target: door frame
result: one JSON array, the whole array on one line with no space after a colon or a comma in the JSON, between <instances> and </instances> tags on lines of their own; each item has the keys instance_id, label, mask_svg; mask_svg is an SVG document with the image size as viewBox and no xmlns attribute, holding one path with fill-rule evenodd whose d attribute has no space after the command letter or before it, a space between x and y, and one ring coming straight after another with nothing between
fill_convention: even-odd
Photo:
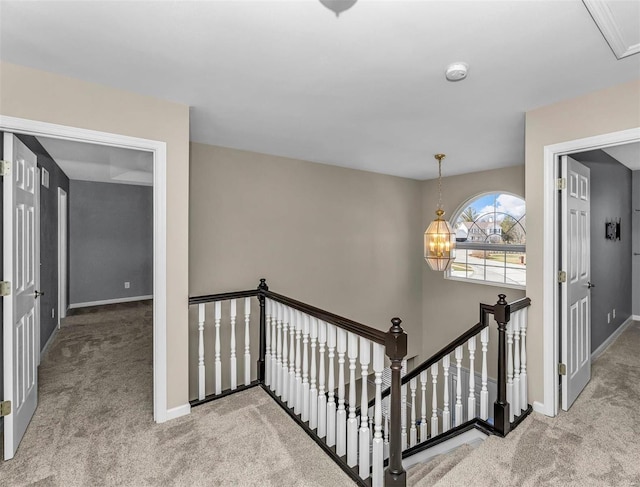
<instances>
[{"instance_id":1,"label":"door frame","mask_svg":"<svg viewBox=\"0 0 640 487\"><path fill-rule=\"evenodd\" d=\"M68 304L67 282L68 258L68 201L67 192L58 186L58 226L57 230L58 234L58 306L57 327L60 328L62 318L66 317L66 311ZM64 212L61 206L64 200ZM64 220L64 227L62 224Z\"/></svg>"},{"instance_id":2,"label":"door frame","mask_svg":"<svg viewBox=\"0 0 640 487\"><path fill-rule=\"evenodd\" d=\"M153 271L153 413L155 422L162 423L173 417L167 409L167 312L166 308L167 298L167 197L167 151L165 142L79 128L1 115L0 120L0 131L12 132L37 136L43 136L66 140L78 141L151 152L153 157Z\"/></svg>"},{"instance_id":3,"label":"door frame","mask_svg":"<svg viewBox=\"0 0 640 487\"><path fill-rule=\"evenodd\" d=\"M543 238L543 369L544 403L534 402L534 410L548 416L556 416L559 408L559 377L558 372L559 352L560 300L557 280L560 258L560 233L559 204L557 196L556 182L559 172L559 160L560 156L582 151L599 149L629 143L640 142L640 127L583 138L545 146L544 151Z\"/></svg>"}]
</instances>

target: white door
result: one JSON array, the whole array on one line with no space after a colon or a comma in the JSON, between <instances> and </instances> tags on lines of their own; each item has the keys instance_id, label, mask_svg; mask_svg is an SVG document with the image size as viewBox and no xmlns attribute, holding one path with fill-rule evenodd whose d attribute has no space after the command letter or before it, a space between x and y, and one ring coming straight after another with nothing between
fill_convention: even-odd
<instances>
[{"instance_id":1,"label":"white door","mask_svg":"<svg viewBox=\"0 0 640 487\"><path fill-rule=\"evenodd\" d=\"M573 403L589 381L591 369L591 323L590 274L590 169L567 156L563 156L561 162L562 176L566 181L566 188L561 192L562 206L562 266L566 273L566 282L561 284L562 305L561 310L561 362L566 365L566 375L562 377L562 409L566 411Z\"/></svg>"},{"instance_id":2,"label":"white door","mask_svg":"<svg viewBox=\"0 0 640 487\"><path fill-rule=\"evenodd\" d=\"M4 459L12 459L37 406L37 365L39 358L39 349L36 311L36 267L38 260L36 253L36 199L37 184L36 156L12 134L4 133L4 159L11 164L9 174L3 178L3 232L4 280L11 282L11 294L4 297L3 330L4 400L11 400L11 413L4 418Z\"/></svg>"}]
</instances>

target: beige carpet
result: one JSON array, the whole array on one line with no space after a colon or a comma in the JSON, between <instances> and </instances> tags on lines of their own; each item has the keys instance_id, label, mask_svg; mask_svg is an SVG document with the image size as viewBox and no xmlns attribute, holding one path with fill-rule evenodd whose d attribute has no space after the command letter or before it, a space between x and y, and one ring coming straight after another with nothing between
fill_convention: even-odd
<instances>
[{"instance_id":1,"label":"beige carpet","mask_svg":"<svg viewBox=\"0 0 640 487\"><path fill-rule=\"evenodd\" d=\"M561 412L555 419L534 413L518 428L504 439L491 437L433 485L454 487L463 486L570 486L581 487L600 486L613 487L640 486L640 322L635 322L620 337L592 366L592 379L568 412Z\"/></svg>"},{"instance_id":2,"label":"beige carpet","mask_svg":"<svg viewBox=\"0 0 640 487\"><path fill-rule=\"evenodd\" d=\"M354 484L263 390L255 388L193 409L191 415L158 425L152 421L152 309L148 302L126 306L113 306L99 312L82 313L68 318L39 368L39 406L14 460L0 463L0 485L6 486L193 486L345 486Z\"/></svg>"}]
</instances>

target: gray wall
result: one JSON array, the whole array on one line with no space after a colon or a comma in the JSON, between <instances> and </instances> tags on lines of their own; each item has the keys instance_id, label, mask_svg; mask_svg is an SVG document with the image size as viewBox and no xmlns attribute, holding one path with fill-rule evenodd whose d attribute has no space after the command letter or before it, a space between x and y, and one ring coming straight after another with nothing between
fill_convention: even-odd
<instances>
[{"instance_id":1,"label":"gray wall","mask_svg":"<svg viewBox=\"0 0 640 487\"><path fill-rule=\"evenodd\" d=\"M633 225L632 248L634 253L640 253L640 170L635 170L632 175L632 182L633 188L632 192L633 204ZM640 316L640 255L632 257L633 261L632 296L632 313L636 316Z\"/></svg>"},{"instance_id":2,"label":"gray wall","mask_svg":"<svg viewBox=\"0 0 640 487\"><path fill-rule=\"evenodd\" d=\"M592 289L591 324L591 350L596 350L631 314L632 261L631 238L632 190L631 171L601 150L595 150L573 155L574 158L590 168L591 192L591 280L596 287ZM621 218L621 241L605 239L605 221L612 218ZM611 313L611 322L607 323L607 313ZM617 311L614 319L613 309Z\"/></svg>"},{"instance_id":3,"label":"gray wall","mask_svg":"<svg viewBox=\"0 0 640 487\"><path fill-rule=\"evenodd\" d=\"M46 294L40 297L40 345L42 350L57 326L59 310L57 310L58 304L58 188L60 187L69 194L69 179L34 136L23 135L16 136L31 150L36 154L38 166L47 170L50 178L49 189L40 185L40 290ZM51 317L54 309L55 309L55 317Z\"/></svg>"},{"instance_id":4,"label":"gray wall","mask_svg":"<svg viewBox=\"0 0 640 487\"><path fill-rule=\"evenodd\" d=\"M82 303L149 295L153 293L153 187L81 181L72 180L69 204L70 253L70 288L69 301L71 305ZM124 281L130 281L130 289L124 289Z\"/></svg>"}]
</instances>

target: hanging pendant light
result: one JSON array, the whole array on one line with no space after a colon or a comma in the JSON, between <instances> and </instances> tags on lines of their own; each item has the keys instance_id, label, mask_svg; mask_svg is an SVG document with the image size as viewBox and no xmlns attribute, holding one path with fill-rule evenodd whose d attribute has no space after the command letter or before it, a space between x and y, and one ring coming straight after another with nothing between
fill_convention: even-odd
<instances>
[{"instance_id":1,"label":"hanging pendant light","mask_svg":"<svg viewBox=\"0 0 640 487\"><path fill-rule=\"evenodd\" d=\"M320 0L320 2L327 8L333 11L336 15L337 18L340 13L351 8L355 4L357 0Z\"/></svg>"},{"instance_id":2,"label":"hanging pendant light","mask_svg":"<svg viewBox=\"0 0 640 487\"><path fill-rule=\"evenodd\" d=\"M443 217L445 213L442 207L441 199L442 177L441 167L442 161L446 156L443 154L437 154L433 157L438 161L439 174L438 183L438 204L436 212L436 218L429 226L425 232L424 237L424 256L431 269L442 272L447 270L455 258L455 233L449 223Z\"/></svg>"}]
</instances>

